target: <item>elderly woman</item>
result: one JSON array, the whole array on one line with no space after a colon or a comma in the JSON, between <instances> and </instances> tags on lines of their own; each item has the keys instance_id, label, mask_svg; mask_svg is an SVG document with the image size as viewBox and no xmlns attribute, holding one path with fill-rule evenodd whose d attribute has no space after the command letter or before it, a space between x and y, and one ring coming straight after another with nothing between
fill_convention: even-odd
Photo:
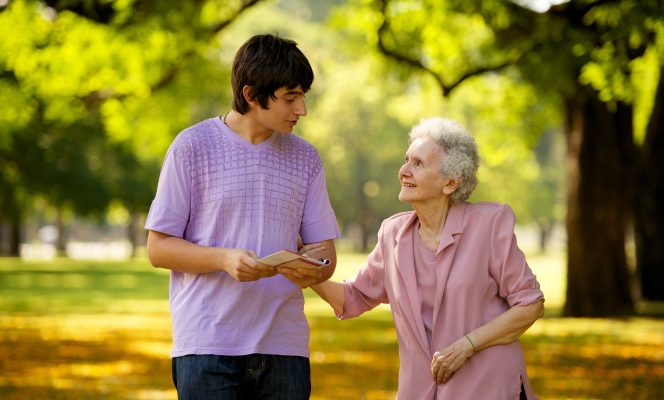
<instances>
[{"instance_id":1,"label":"elderly woman","mask_svg":"<svg viewBox=\"0 0 664 400\"><path fill-rule=\"evenodd\" d=\"M355 317L383 303L390 304L398 336L400 362L398 399L491 399L536 399L528 380L523 354L518 339L544 312L543 295L536 280L516 242L514 231L515 218L510 206L491 202L470 203L466 201L476 186L479 158L474 138L461 126L451 120L432 118L424 120L410 131L410 145L399 173L401 189L398 199L411 205L415 211L396 214L382 222L376 246L355 278L341 283L328 281L312 287L333 308L340 320ZM311 257L321 250L321 246L306 246L300 251Z\"/></svg>"}]
</instances>

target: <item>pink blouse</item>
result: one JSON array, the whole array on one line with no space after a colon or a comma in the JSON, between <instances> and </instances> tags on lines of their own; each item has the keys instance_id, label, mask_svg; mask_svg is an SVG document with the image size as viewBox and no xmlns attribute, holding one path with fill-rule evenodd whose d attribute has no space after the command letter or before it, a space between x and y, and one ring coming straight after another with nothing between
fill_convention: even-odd
<instances>
[{"instance_id":1,"label":"pink blouse","mask_svg":"<svg viewBox=\"0 0 664 400\"><path fill-rule=\"evenodd\" d=\"M428 248L421 239L419 233L418 224L414 224L417 225L411 229L414 243L414 264L416 272L416 278L418 290L422 297L421 315L427 338L428 344L431 345L432 333L433 313L435 301L434 297L436 286L436 271L435 264L437 253L435 249Z\"/></svg>"},{"instance_id":2,"label":"pink blouse","mask_svg":"<svg viewBox=\"0 0 664 400\"><path fill-rule=\"evenodd\" d=\"M412 211L394 215L384 221L378 234L378 243L355 278L345 281L345 301L342 319L352 318L372 309L380 303L389 303L395 323L399 346L400 367L397 399L434 399L475 400L518 399L522 382L528 399L536 398L529 383L521 347L518 340L508 344L492 346L476 353L457 371L447 383L437 385L430 373L430 364L434 353L516 305L527 305L544 298L539 285L517 245L514 233L514 214L509 206L489 202L452 204L446 221L435 260L435 285L422 285L418 283L414 256L422 250L412 235L418 225L417 215ZM428 339L423 316L424 297L433 300L431 339Z\"/></svg>"}]
</instances>

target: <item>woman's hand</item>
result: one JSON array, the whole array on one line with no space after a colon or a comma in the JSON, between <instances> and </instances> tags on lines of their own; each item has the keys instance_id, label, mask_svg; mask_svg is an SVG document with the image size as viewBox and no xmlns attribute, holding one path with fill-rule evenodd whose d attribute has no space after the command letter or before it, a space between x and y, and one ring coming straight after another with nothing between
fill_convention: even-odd
<instances>
[{"instance_id":1,"label":"woman's hand","mask_svg":"<svg viewBox=\"0 0 664 400\"><path fill-rule=\"evenodd\" d=\"M319 243L311 243L313 244L309 244L301 246L298 249L299 254L309 258L317 258L316 254L321 252L325 250L326 248L325 246Z\"/></svg>"},{"instance_id":2,"label":"woman's hand","mask_svg":"<svg viewBox=\"0 0 664 400\"><path fill-rule=\"evenodd\" d=\"M432 375L437 384L445 383L451 378L455 371L459 369L474 352L470 342L464 337L462 337L455 342L434 354L432 359L431 368Z\"/></svg>"}]
</instances>

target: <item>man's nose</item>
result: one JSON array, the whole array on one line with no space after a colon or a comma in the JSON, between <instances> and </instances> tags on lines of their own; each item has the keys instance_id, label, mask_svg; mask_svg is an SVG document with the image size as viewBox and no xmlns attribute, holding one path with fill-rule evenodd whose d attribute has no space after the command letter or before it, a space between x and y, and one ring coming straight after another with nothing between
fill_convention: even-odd
<instances>
[{"instance_id":1,"label":"man's nose","mask_svg":"<svg viewBox=\"0 0 664 400\"><path fill-rule=\"evenodd\" d=\"M306 105L304 99L300 99L296 104L295 113L300 116L306 116L307 114Z\"/></svg>"}]
</instances>

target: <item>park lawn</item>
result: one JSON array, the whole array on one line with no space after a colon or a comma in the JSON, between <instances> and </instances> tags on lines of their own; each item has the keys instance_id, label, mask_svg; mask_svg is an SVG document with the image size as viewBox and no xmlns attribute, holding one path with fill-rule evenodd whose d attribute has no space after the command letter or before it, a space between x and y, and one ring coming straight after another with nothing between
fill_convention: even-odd
<instances>
[{"instance_id":1,"label":"park lawn","mask_svg":"<svg viewBox=\"0 0 664 400\"><path fill-rule=\"evenodd\" d=\"M28 262L7 258L0 261L0 399L176 399L170 376L169 352L171 344L170 321L167 297L169 272L150 267L145 259L122 262L87 262L62 259L48 262ZM534 255L528 258L547 296L547 316L536 324L521 338L533 387L542 399L655 399L664 391L664 319L640 317L625 319L566 319L558 317L564 294L564 277L560 255ZM311 323L312 399L392 399L396 393L398 363L396 337L389 309L383 306L354 320L336 321L330 308L307 289L305 311ZM350 278L361 265L365 256L342 253L335 279Z\"/></svg>"}]
</instances>

